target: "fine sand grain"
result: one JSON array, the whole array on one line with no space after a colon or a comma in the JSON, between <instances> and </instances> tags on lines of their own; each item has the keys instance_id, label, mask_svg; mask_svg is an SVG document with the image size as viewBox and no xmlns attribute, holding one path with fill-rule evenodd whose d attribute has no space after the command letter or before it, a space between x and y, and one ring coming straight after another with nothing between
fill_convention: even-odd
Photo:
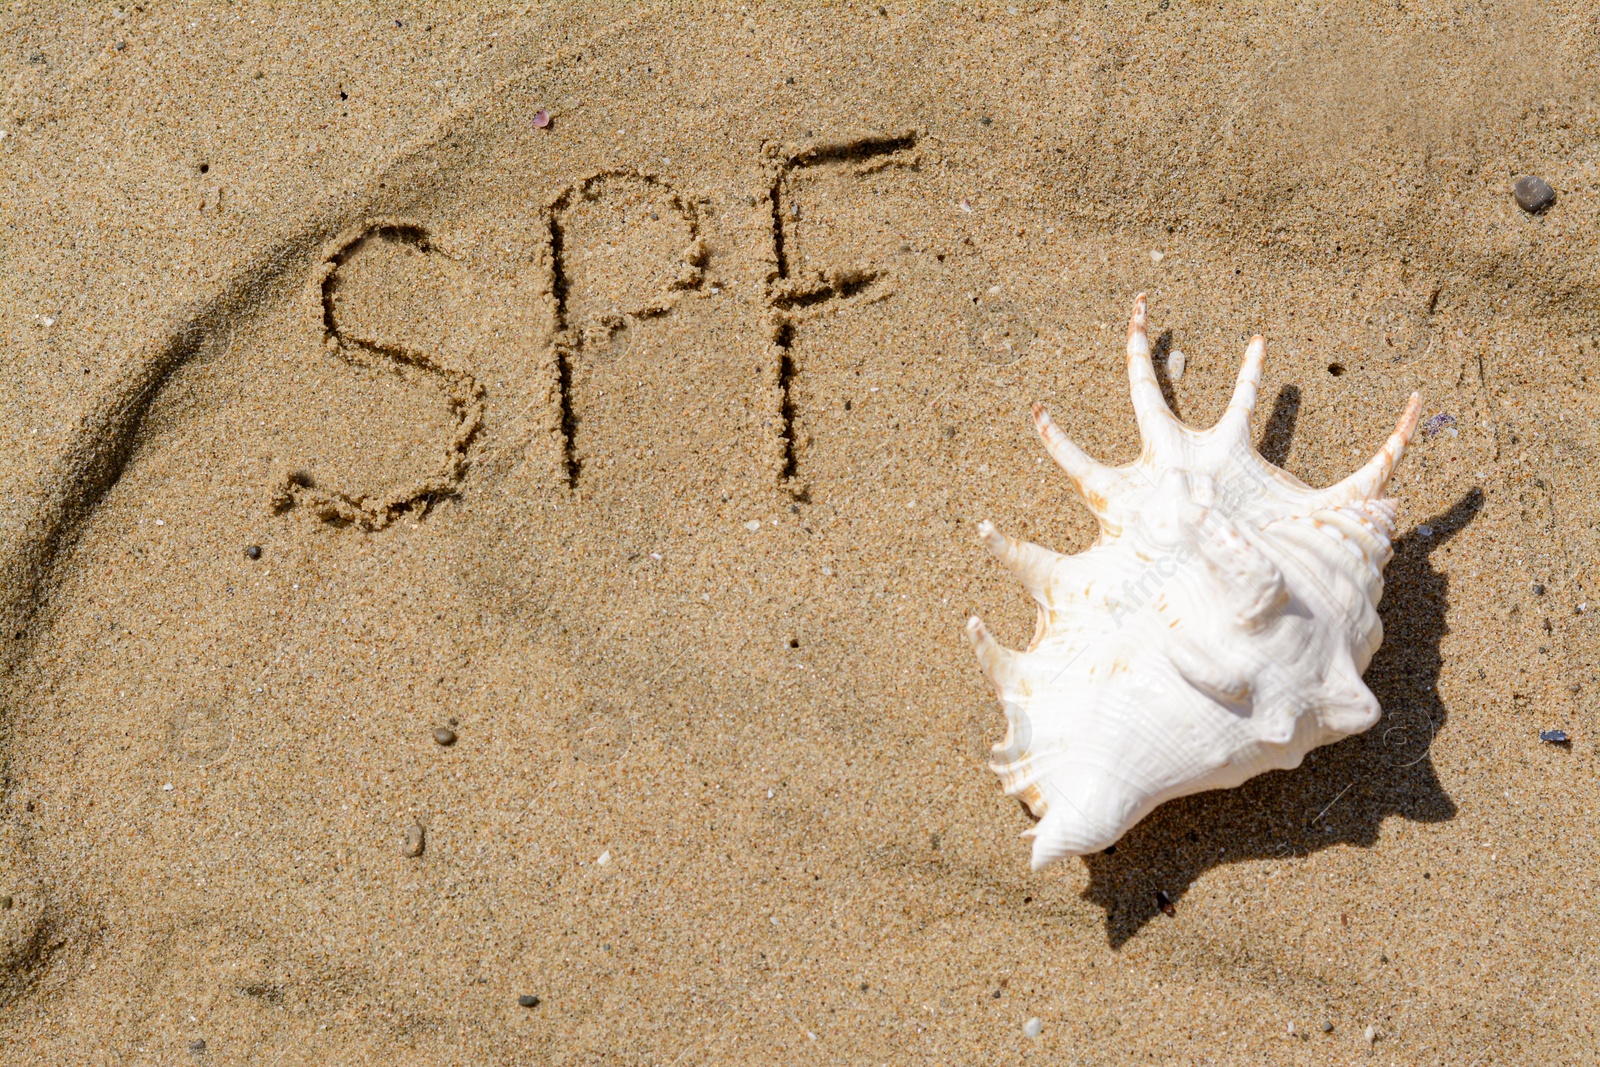
<instances>
[{"instance_id":1,"label":"fine sand grain","mask_svg":"<svg viewBox=\"0 0 1600 1067\"><path fill-rule=\"evenodd\" d=\"M1600 982L1596 919L1596 383L1600 367L1600 15L1580 2L1346 5L1120 0L1109 4L531 5L488 17L468 6L7 5L0 31L0 1060L3 1064L1594 1063ZM1199 426L1220 415L1248 335L1270 342L1257 431L1262 452L1311 484L1331 483L1372 454L1414 388L1431 420L1392 483L1402 514L1369 684L1385 709L1375 728L1238 788L1167 803L1107 853L1029 873L1025 815L985 766L1002 717L961 633L976 612L1012 647L1027 643L1032 604L975 540L979 519L1065 552L1089 546L1094 523L1030 433L1033 400L1098 457L1125 463L1139 447L1121 371L1122 323L1144 289L1159 350L1186 353L1172 405ZM1511 194L1524 173L1548 180L1556 203L1533 216Z\"/></svg>"}]
</instances>

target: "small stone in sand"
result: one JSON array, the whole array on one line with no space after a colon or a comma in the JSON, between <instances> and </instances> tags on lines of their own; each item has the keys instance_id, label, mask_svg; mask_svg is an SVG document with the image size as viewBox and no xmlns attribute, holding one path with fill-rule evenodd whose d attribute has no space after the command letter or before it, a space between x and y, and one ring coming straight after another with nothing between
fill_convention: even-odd
<instances>
[{"instance_id":1,"label":"small stone in sand","mask_svg":"<svg viewBox=\"0 0 1600 1067\"><path fill-rule=\"evenodd\" d=\"M1036 1039L1041 1036L1043 1029L1043 1024L1041 1019L1036 1016L1027 1020L1023 1028L1023 1032L1024 1036L1030 1039Z\"/></svg>"},{"instance_id":2,"label":"small stone in sand","mask_svg":"<svg viewBox=\"0 0 1600 1067\"><path fill-rule=\"evenodd\" d=\"M438 745L446 747L453 745L457 739L456 733L452 730L443 726L433 728L432 735L433 739Z\"/></svg>"},{"instance_id":3,"label":"small stone in sand","mask_svg":"<svg viewBox=\"0 0 1600 1067\"><path fill-rule=\"evenodd\" d=\"M204 1039L197 1039L189 1043L188 1047L190 1052L198 1054L206 1051L207 1045Z\"/></svg>"},{"instance_id":4,"label":"small stone in sand","mask_svg":"<svg viewBox=\"0 0 1600 1067\"><path fill-rule=\"evenodd\" d=\"M518 1005L525 1008L530 1008L537 1007L541 1002L538 996L529 994L519 995L517 1001Z\"/></svg>"},{"instance_id":5,"label":"small stone in sand","mask_svg":"<svg viewBox=\"0 0 1600 1067\"><path fill-rule=\"evenodd\" d=\"M1555 202L1556 194L1552 187L1541 177L1527 175L1518 179L1513 186L1513 194L1519 206L1525 211L1531 214L1538 214Z\"/></svg>"},{"instance_id":6,"label":"small stone in sand","mask_svg":"<svg viewBox=\"0 0 1600 1067\"><path fill-rule=\"evenodd\" d=\"M245 550L246 557L252 560L257 560L260 558L262 551L259 545L248 545Z\"/></svg>"},{"instance_id":7,"label":"small stone in sand","mask_svg":"<svg viewBox=\"0 0 1600 1067\"><path fill-rule=\"evenodd\" d=\"M1543 596L1546 590L1545 586L1542 583L1534 582L1531 587L1532 592L1537 596Z\"/></svg>"},{"instance_id":8,"label":"small stone in sand","mask_svg":"<svg viewBox=\"0 0 1600 1067\"><path fill-rule=\"evenodd\" d=\"M404 841L403 854L409 857L419 857L423 854L425 847L425 829L420 825L414 824L406 830Z\"/></svg>"},{"instance_id":9,"label":"small stone in sand","mask_svg":"<svg viewBox=\"0 0 1600 1067\"><path fill-rule=\"evenodd\" d=\"M1369 1025L1364 1032L1364 1038L1369 1045L1373 1043L1378 1037L1378 1032L1375 1026Z\"/></svg>"},{"instance_id":10,"label":"small stone in sand","mask_svg":"<svg viewBox=\"0 0 1600 1067\"><path fill-rule=\"evenodd\" d=\"M14 898L10 895L0 896L0 910L8 910L12 908L14 904Z\"/></svg>"},{"instance_id":11,"label":"small stone in sand","mask_svg":"<svg viewBox=\"0 0 1600 1067\"><path fill-rule=\"evenodd\" d=\"M1334 1029L1334 1024L1330 1021L1324 1021L1321 1028L1324 1033L1332 1033Z\"/></svg>"},{"instance_id":12,"label":"small stone in sand","mask_svg":"<svg viewBox=\"0 0 1600 1067\"><path fill-rule=\"evenodd\" d=\"M1559 729L1553 729L1540 731L1540 740L1547 743L1560 745L1570 743L1570 736L1563 730Z\"/></svg>"}]
</instances>

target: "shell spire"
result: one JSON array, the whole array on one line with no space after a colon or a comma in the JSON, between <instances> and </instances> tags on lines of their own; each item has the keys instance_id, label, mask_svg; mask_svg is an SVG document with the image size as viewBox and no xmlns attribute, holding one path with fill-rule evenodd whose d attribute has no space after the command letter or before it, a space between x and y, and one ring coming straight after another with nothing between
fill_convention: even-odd
<instances>
[{"instance_id":1,"label":"shell spire","mask_svg":"<svg viewBox=\"0 0 1600 1067\"><path fill-rule=\"evenodd\" d=\"M1072 442L1038 403L1032 408L1038 436L1101 523L1101 540L1081 555L1064 556L979 523L979 539L1021 581L1039 605L1039 628L1027 651L1004 649L974 616L966 632L1004 707L1008 728L991 761L1006 793L1021 798L1040 822L1028 831L1035 870L1063 857L1104 850L1164 800L1236 784L1267 770L1296 767L1310 749L1371 727L1379 705L1360 677L1383 634L1376 611L1394 529L1395 507L1383 494L1415 430L1422 401L1413 393L1388 441L1364 467L1331 487L1314 490L1261 457L1251 445L1251 418L1258 399L1267 346L1259 335L1248 343L1227 409L1216 425L1199 432L1184 426L1166 405L1151 359L1145 294L1138 295L1128 324L1127 369L1130 393L1143 444L1139 460L1125 467L1105 467Z\"/></svg>"}]
</instances>

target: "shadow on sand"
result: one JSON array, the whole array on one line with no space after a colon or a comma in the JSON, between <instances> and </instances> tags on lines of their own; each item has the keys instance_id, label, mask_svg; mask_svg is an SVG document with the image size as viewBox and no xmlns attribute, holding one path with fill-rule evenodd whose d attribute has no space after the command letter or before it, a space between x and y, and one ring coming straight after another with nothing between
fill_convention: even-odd
<instances>
[{"instance_id":1,"label":"shadow on sand","mask_svg":"<svg viewBox=\"0 0 1600 1067\"><path fill-rule=\"evenodd\" d=\"M1414 532L1396 540L1379 613L1384 625L1384 641L1364 675L1384 711L1378 723L1365 733L1309 753L1299 769L1266 773L1235 789L1207 792L1166 803L1135 827L1112 850L1084 858L1091 877L1083 897L1105 909L1108 942L1119 949L1169 903L1178 907L1189 886L1207 871L1222 864L1276 857L1303 856L1338 843L1373 847L1383 820L1393 814L1428 823L1449 820L1457 809L1440 784L1431 763L1430 744L1447 717L1436 687L1441 669L1440 641L1446 632L1448 578L1433 567L1429 556L1472 521L1483 505L1482 491L1473 489L1443 514L1428 521L1433 536L1425 538Z\"/></svg>"}]
</instances>

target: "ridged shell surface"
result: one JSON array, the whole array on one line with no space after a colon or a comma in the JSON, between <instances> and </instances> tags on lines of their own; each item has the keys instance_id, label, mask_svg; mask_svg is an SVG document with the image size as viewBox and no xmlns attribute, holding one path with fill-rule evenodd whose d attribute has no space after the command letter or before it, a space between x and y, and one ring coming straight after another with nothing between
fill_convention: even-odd
<instances>
[{"instance_id":1,"label":"ridged shell surface","mask_svg":"<svg viewBox=\"0 0 1600 1067\"><path fill-rule=\"evenodd\" d=\"M1063 857L1102 851L1163 801L1209 789L1233 787L1264 771L1297 767L1310 749L1368 729L1379 717L1379 705L1361 677L1383 634L1377 611L1396 513L1383 491L1416 426L1422 402L1413 393L1392 436L1368 465L1332 487L1314 490L1256 453L1249 426L1262 372L1264 342L1252 339L1226 413L1212 428L1198 432L1177 421L1166 404L1152 366L1141 294L1128 329L1128 376L1143 447L1134 464L1111 469L1087 457L1034 405L1035 424L1043 441L1100 522L1096 545L1071 557L978 526L983 542L1028 588L1039 608L1035 639L1024 653L1002 648L975 617L967 632L1003 706L1008 729L991 762L1007 793L1019 797L1039 821L1029 832L1035 870Z\"/></svg>"}]
</instances>

